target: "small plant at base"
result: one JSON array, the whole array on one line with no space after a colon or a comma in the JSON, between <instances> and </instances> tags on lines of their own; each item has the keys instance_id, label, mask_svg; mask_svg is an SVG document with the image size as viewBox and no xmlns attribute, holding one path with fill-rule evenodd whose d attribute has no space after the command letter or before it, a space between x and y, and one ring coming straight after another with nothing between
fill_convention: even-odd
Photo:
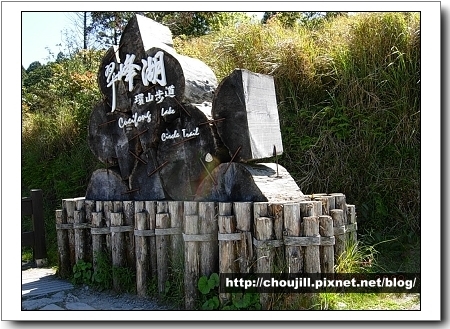
<instances>
[{"instance_id":1,"label":"small plant at base","mask_svg":"<svg viewBox=\"0 0 450 329\"><path fill-rule=\"evenodd\" d=\"M135 273L129 268L125 267L113 266L112 271L113 277L117 279L120 287L121 287L120 290L126 292L134 292L135 288L134 284L135 280Z\"/></svg>"},{"instance_id":2,"label":"small plant at base","mask_svg":"<svg viewBox=\"0 0 450 329\"><path fill-rule=\"evenodd\" d=\"M201 293L206 299L201 306L203 310L216 310L220 307L220 303L217 295L218 293L217 289L219 285L219 277L217 273L212 273L209 278L206 276L201 276L198 281L197 287Z\"/></svg>"},{"instance_id":3,"label":"small plant at base","mask_svg":"<svg viewBox=\"0 0 450 329\"><path fill-rule=\"evenodd\" d=\"M232 300L232 305L227 305L222 308L222 310L261 310L261 306L260 301L259 294L255 293L234 293L233 292L231 302Z\"/></svg>"},{"instance_id":4,"label":"small plant at base","mask_svg":"<svg viewBox=\"0 0 450 329\"><path fill-rule=\"evenodd\" d=\"M92 264L84 261L83 260L79 260L73 267L73 275L72 280L71 280L73 284L86 284L91 283L93 270L92 269Z\"/></svg>"},{"instance_id":5,"label":"small plant at base","mask_svg":"<svg viewBox=\"0 0 450 329\"><path fill-rule=\"evenodd\" d=\"M106 253L96 253L95 258L95 264L96 262L95 270L92 277L92 283L97 289L102 290L111 288L112 276L112 270L111 263Z\"/></svg>"},{"instance_id":6,"label":"small plant at base","mask_svg":"<svg viewBox=\"0 0 450 329\"><path fill-rule=\"evenodd\" d=\"M220 307L220 302L218 297L219 277L218 273L212 273L209 278L206 276L202 276L199 278L197 286L203 297L201 301L201 310L208 310L261 310L261 305L259 299L259 294L255 293L231 293L231 304Z\"/></svg>"}]
</instances>

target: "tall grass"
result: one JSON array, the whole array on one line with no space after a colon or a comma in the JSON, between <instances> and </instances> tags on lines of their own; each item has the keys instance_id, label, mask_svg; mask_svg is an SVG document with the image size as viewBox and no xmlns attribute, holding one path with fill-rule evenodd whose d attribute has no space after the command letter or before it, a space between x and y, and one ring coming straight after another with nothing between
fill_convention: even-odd
<instances>
[{"instance_id":1,"label":"tall grass","mask_svg":"<svg viewBox=\"0 0 450 329\"><path fill-rule=\"evenodd\" d=\"M84 195L91 173L100 165L89 149L87 143L87 130L89 117L94 102L98 101L100 95L97 88L95 71L99 63L100 53L79 53L72 58L62 61L48 64L44 69L48 78L44 81L37 78L35 83L24 88L22 94L22 152L21 156L22 164L21 179L23 196L29 195L29 190L38 188L43 190L44 202L44 213L49 263L54 265L57 261L56 248L55 210L60 208L62 199Z\"/></svg>"}]
</instances>

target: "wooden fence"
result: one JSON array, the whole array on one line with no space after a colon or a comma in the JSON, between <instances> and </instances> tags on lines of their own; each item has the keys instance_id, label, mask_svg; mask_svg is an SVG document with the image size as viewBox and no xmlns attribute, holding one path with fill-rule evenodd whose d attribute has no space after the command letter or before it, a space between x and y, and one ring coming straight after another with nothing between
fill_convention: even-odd
<instances>
[{"instance_id":1,"label":"wooden fence","mask_svg":"<svg viewBox=\"0 0 450 329\"><path fill-rule=\"evenodd\" d=\"M21 239L21 246L28 246L33 248L33 258L36 263L36 266L41 266L47 257L45 237L45 230L43 208L43 194L41 189L32 189L30 192L31 197L22 197L21 212L22 217L27 216L31 216L32 224L32 231L22 232Z\"/></svg>"},{"instance_id":2,"label":"wooden fence","mask_svg":"<svg viewBox=\"0 0 450 329\"><path fill-rule=\"evenodd\" d=\"M307 201L278 203L250 202L219 203L215 202L143 201L95 201L79 198L62 200L62 210L56 210L56 223L59 257L59 271L62 276L71 276L73 266L79 260L92 262L95 272L96 262L94 255L102 250L109 253L113 266L130 268L136 275L136 290L138 295L146 296L149 279L156 278L159 292L163 293L173 263L181 260L184 272L185 309L194 309L198 294L197 283L199 276L214 273L271 273L281 268L287 273L332 273L337 257L343 253L346 240L356 242L356 214L354 205L347 205L344 193L316 194L307 196ZM261 294L261 302L264 308L266 295ZM220 294L221 301L226 302L227 294ZM117 288L117 282L113 277L113 286Z\"/></svg>"}]
</instances>

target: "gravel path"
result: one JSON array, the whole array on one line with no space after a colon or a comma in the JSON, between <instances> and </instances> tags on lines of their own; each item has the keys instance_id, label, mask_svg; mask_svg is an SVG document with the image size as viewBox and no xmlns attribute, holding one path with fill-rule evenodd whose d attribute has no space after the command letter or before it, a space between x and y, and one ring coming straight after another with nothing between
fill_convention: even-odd
<instances>
[{"instance_id":1,"label":"gravel path","mask_svg":"<svg viewBox=\"0 0 450 329\"><path fill-rule=\"evenodd\" d=\"M163 305L153 298L143 298L133 294L118 294L112 291L99 291L87 286L73 286L69 281L58 279L55 274L55 270L51 269L42 269L32 268L22 272L22 310L169 310L174 308Z\"/></svg>"}]
</instances>

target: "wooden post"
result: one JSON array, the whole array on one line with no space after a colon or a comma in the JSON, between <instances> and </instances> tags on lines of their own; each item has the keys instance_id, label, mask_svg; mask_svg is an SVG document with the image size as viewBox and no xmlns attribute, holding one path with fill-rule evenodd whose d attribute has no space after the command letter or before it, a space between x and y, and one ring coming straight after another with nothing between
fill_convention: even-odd
<instances>
[{"instance_id":1,"label":"wooden post","mask_svg":"<svg viewBox=\"0 0 450 329\"><path fill-rule=\"evenodd\" d=\"M343 228L344 224L343 210L341 209L334 209L332 210L331 211L331 216L333 220L334 231L335 239L335 259L338 260L343 254L345 250L345 236Z\"/></svg>"},{"instance_id":2,"label":"wooden post","mask_svg":"<svg viewBox=\"0 0 450 329\"><path fill-rule=\"evenodd\" d=\"M335 198L335 209L339 209L343 210L343 224L347 224L347 211L346 196L342 193L333 193L329 195L336 197Z\"/></svg>"},{"instance_id":3,"label":"wooden post","mask_svg":"<svg viewBox=\"0 0 450 329\"><path fill-rule=\"evenodd\" d=\"M309 245L305 247L305 266L304 268L306 273L320 273L320 264L319 245ZM319 218L316 216L309 217L303 217L304 229L304 236L309 237L319 237Z\"/></svg>"},{"instance_id":4,"label":"wooden post","mask_svg":"<svg viewBox=\"0 0 450 329\"><path fill-rule=\"evenodd\" d=\"M253 257L252 227L253 217L253 209L252 211L253 203L251 202L235 202L233 205L235 218L236 222L236 228L241 234L241 239L238 243L237 250L239 262L239 267L240 273L249 273Z\"/></svg>"},{"instance_id":5,"label":"wooden post","mask_svg":"<svg viewBox=\"0 0 450 329\"><path fill-rule=\"evenodd\" d=\"M74 232L73 228L74 220L75 203L74 199L62 199L63 215L63 222L66 222L68 225L68 241L69 245L68 248L69 252L70 266L74 266L76 262L75 255L75 243Z\"/></svg>"},{"instance_id":6,"label":"wooden post","mask_svg":"<svg viewBox=\"0 0 450 329\"><path fill-rule=\"evenodd\" d=\"M111 232L111 240L112 258L112 262L113 268L122 267L125 265L124 246L124 240L123 233L119 230L123 223L123 213L110 212L111 226L110 228ZM119 280L117 274L116 276L113 270L113 286L116 291L120 291L121 289Z\"/></svg>"},{"instance_id":7,"label":"wooden post","mask_svg":"<svg viewBox=\"0 0 450 329\"><path fill-rule=\"evenodd\" d=\"M257 267L257 273L272 273L273 260L274 252L272 246L265 246L261 245L256 247ZM257 241L264 243L264 241L271 240L272 238L273 226L273 222L272 218L266 217L259 217L255 219L255 236ZM260 302L263 310L268 310L270 307L270 294L266 293L260 293Z\"/></svg>"},{"instance_id":8,"label":"wooden post","mask_svg":"<svg viewBox=\"0 0 450 329\"><path fill-rule=\"evenodd\" d=\"M170 228L176 228L180 230L180 234L174 234L170 236L170 255L172 269L173 268L183 267L184 251L184 246L181 233L183 222L183 212L184 214L183 206L183 202L177 201L168 201L168 210L170 217Z\"/></svg>"},{"instance_id":9,"label":"wooden post","mask_svg":"<svg viewBox=\"0 0 450 329\"><path fill-rule=\"evenodd\" d=\"M223 142L233 155L240 146L240 151L236 156L237 161L262 159L273 156L275 145L276 155L281 155L283 151L275 92L274 81L273 77L266 75L254 73L243 69L235 69L231 74L223 79L215 91L212 108L213 119L226 119L217 123L217 130Z\"/></svg>"},{"instance_id":10,"label":"wooden post","mask_svg":"<svg viewBox=\"0 0 450 329\"><path fill-rule=\"evenodd\" d=\"M134 232L132 231L124 234L126 250L127 265L129 268L135 270L136 266L135 247ZM135 227L135 220L134 213L135 215L134 205L134 201L123 201L124 225Z\"/></svg>"},{"instance_id":11,"label":"wooden post","mask_svg":"<svg viewBox=\"0 0 450 329\"><path fill-rule=\"evenodd\" d=\"M104 246L106 243L106 235L99 230L103 227L102 220L103 215L102 212L91 212L91 225L92 247L92 255L94 272L98 271L97 270L97 263L98 265L97 259L100 253L104 252Z\"/></svg>"},{"instance_id":12,"label":"wooden post","mask_svg":"<svg viewBox=\"0 0 450 329\"><path fill-rule=\"evenodd\" d=\"M219 239L219 273L236 273L238 268L236 260L236 250L237 245L235 240L231 240ZM232 214L232 203L218 203L218 230L220 235L231 234L235 233L236 227L236 218ZM231 293L220 293L219 298L222 306L231 300Z\"/></svg>"},{"instance_id":13,"label":"wooden post","mask_svg":"<svg viewBox=\"0 0 450 329\"><path fill-rule=\"evenodd\" d=\"M164 212L156 214L156 223L155 232L156 240L157 262L158 284L158 292L162 295L165 291L165 286L168 279L168 264L169 260L168 258L169 236L163 230L169 228L170 222L170 218L167 212L167 202L157 202L158 211L164 211Z\"/></svg>"},{"instance_id":14,"label":"wooden post","mask_svg":"<svg viewBox=\"0 0 450 329\"><path fill-rule=\"evenodd\" d=\"M151 276L153 277L157 277L157 254L156 239L156 235L154 235L149 237L149 254L150 258ZM145 201L145 209L148 214L148 224L149 230L155 230L156 226L157 201Z\"/></svg>"},{"instance_id":15,"label":"wooden post","mask_svg":"<svg viewBox=\"0 0 450 329\"><path fill-rule=\"evenodd\" d=\"M356 209L355 205L347 205L347 216L348 224L355 224L356 226ZM357 231L355 230L351 232L349 232L349 239L353 244L357 243Z\"/></svg>"},{"instance_id":16,"label":"wooden post","mask_svg":"<svg viewBox=\"0 0 450 329\"><path fill-rule=\"evenodd\" d=\"M80 198L74 198L75 204L75 208L73 218L74 216L74 222L73 226L74 230L74 236L75 258L75 263L81 260L85 261L85 240L86 242L85 234L85 230L87 226L85 222L84 201L84 197Z\"/></svg>"},{"instance_id":17,"label":"wooden post","mask_svg":"<svg viewBox=\"0 0 450 329\"><path fill-rule=\"evenodd\" d=\"M46 243L45 238L45 228L43 208L43 193L41 189L33 189L30 191L32 203L32 217L34 237L33 255L37 266L41 266L47 257Z\"/></svg>"},{"instance_id":18,"label":"wooden post","mask_svg":"<svg viewBox=\"0 0 450 329\"><path fill-rule=\"evenodd\" d=\"M298 237L302 235L301 228L300 206L299 203L284 204L284 224L286 232L286 236ZM302 273L303 269L303 250L301 246L287 245L285 248L286 261L287 269L287 273Z\"/></svg>"},{"instance_id":19,"label":"wooden post","mask_svg":"<svg viewBox=\"0 0 450 329\"><path fill-rule=\"evenodd\" d=\"M92 223L92 212L95 212L96 204L96 202L92 200L84 200L85 220L85 221L87 228L85 231L85 254L84 254L86 261L90 262L94 261L92 257L92 239L91 232L90 228Z\"/></svg>"},{"instance_id":20,"label":"wooden post","mask_svg":"<svg viewBox=\"0 0 450 329\"><path fill-rule=\"evenodd\" d=\"M335 209L335 197L330 195L323 195L315 197L314 196L314 200L317 201L321 201L322 203L322 214L325 215L330 215L330 213L331 209Z\"/></svg>"},{"instance_id":21,"label":"wooden post","mask_svg":"<svg viewBox=\"0 0 450 329\"><path fill-rule=\"evenodd\" d=\"M198 296L197 287L197 282L199 278L199 249L197 241L185 241L185 274L184 278L185 294L185 310L193 310L195 307L195 302ZM198 234L198 202L184 202L185 221L184 222L184 232L185 236Z\"/></svg>"},{"instance_id":22,"label":"wooden post","mask_svg":"<svg viewBox=\"0 0 450 329\"><path fill-rule=\"evenodd\" d=\"M74 235L75 257L75 262L86 259L85 258L85 239L84 218L84 214L83 210L74 210Z\"/></svg>"},{"instance_id":23,"label":"wooden post","mask_svg":"<svg viewBox=\"0 0 450 329\"><path fill-rule=\"evenodd\" d=\"M331 245L324 246L320 246L320 257L321 273L334 273L334 247ZM319 233L321 237L330 237L334 236L333 221L331 216L327 215L319 216Z\"/></svg>"},{"instance_id":24,"label":"wooden post","mask_svg":"<svg viewBox=\"0 0 450 329\"><path fill-rule=\"evenodd\" d=\"M59 264L58 271L60 276L64 278L70 277L72 273L69 254L68 245L68 230L63 226L67 224L65 221L67 218L63 216L63 210L56 210L56 230L57 234L58 254L58 266Z\"/></svg>"},{"instance_id":25,"label":"wooden post","mask_svg":"<svg viewBox=\"0 0 450 329\"><path fill-rule=\"evenodd\" d=\"M218 242L217 240L218 226L215 209L215 202L199 202L199 233L204 236L205 240L200 242L200 275L205 275L209 277L212 273L217 273L219 269L218 264Z\"/></svg>"},{"instance_id":26,"label":"wooden post","mask_svg":"<svg viewBox=\"0 0 450 329\"><path fill-rule=\"evenodd\" d=\"M150 261L148 253L149 249L148 236L144 234L135 236L136 260L136 288L138 296L147 296L147 283L148 277L150 273ZM147 213L143 212L138 212L135 214L136 224L136 228L138 232L149 232L148 228L147 217Z\"/></svg>"},{"instance_id":27,"label":"wooden post","mask_svg":"<svg viewBox=\"0 0 450 329\"><path fill-rule=\"evenodd\" d=\"M110 227L111 225L111 212L113 212L113 205L112 201L104 201L102 205L104 219L105 221L106 227ZM107 249L111 256L111 236L109 233L106 237L106 243Z\"/></svg>"},{"instance_id":28,"label":"wooden post","mask_svg":"<svg viewBox=\"0 0 450 329\"><path fill-rule=\"evenodd\" d=\"M269 216L273 218L274 224L274 231L275 239L280 240L284 239L283 238L283 204L279 203L268 204Z\"/></svg>"}]
</instances>

